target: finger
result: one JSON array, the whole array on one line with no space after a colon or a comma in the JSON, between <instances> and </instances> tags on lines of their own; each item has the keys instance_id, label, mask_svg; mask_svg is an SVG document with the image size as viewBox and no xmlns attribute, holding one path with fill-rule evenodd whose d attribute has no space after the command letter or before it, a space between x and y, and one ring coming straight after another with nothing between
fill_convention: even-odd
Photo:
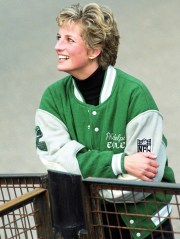
<instances>
[{"instance_id":1,"label":"finger","mask_svg":"<svg viewBox=\"0 0 180 239\"><path fill-rule=\"evenodd\" d=\"M154 181L150 178L144 175L144 177L143 175L141 179L144 181L149 182L151 182Z\"/></svg>"},{"instance_id":2,"label":"finger","mask_svg":"<svg viewBox=\"0 0 180 239\"><path fill-rule=\"evenodd\" d=\"M155 174L155 176L158 172L158 169L153 167L152 166L149 172Z\"/></svg>"},{"instance_id":3,"label":"finger","mask_svg":"<svg viewBox=\"0 0 180 239\"><path fill-rule=\"evenodd\" d=\"M143 152L142 155L147 158L154 159L158 158L157 157L156 155L150 152Z\"/></svg>"},{"instance_id":4,"label":"finger","mask_svg":"<svg viewBox=\"0 0 180 239\"><path fill-rule=\"evenodd\" d=\"M150 163L151 166L156 168L159 167L159 163L157 161L153 160L151 160Z\"/></svg>"},{"instance_id":5,"label":"finger","mask_svg":"<svg viewBox=\"0 0 180 239\"><path fill-rule=\"evenodd\" d=\"M155 177L157 173L149 172L146 174L146 178L147 177L150 179L156 178Z\"/></svg>"}]
</instances>

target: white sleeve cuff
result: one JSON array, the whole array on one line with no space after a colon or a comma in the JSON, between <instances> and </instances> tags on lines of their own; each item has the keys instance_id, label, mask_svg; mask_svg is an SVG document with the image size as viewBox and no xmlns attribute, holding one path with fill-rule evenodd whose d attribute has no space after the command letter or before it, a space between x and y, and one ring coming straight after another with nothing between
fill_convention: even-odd
<instances>
[{"instance_id":1,"label":"white sleeve cuff","mask_svg":"<svg viewBox=\"0 0 180 239\"><path fill-rule=\"evenodd\" d=\"M112 166L111 164L112 168L112 169L115 175L117 175L122 174L121 161L121 160L123 153L119 153L121 154L117 154L113 155L112 160Z\"/></svg>"}]
</instances>

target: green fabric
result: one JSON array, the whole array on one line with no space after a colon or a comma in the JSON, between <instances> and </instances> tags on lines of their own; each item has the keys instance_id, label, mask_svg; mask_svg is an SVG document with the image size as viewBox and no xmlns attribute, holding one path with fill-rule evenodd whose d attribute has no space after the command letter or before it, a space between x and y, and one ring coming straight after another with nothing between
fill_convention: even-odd
<instances>
[{"instance_id":1,"label":"green fabric","mask_svg":"<svg viewBox=\"0 0 180 239\"><path fill-rule=\"evenodd\" d=\"M117 208L120 213L126 212L127 213L132 215L129 215L121 214L121 216L123 220L126 225L132 228L140 228L147 229L147 231L143 230L141 231L136 229L132 230L132 234L134 239L139 239L139 238L143 239L147 237L153 229L157 229L160 225L157 226L152 222L150 217L142 216L138 216L138 218L135 214L143 215L147 214L148 215L152 215L152 217L162 208L170 202L172 198L172 195L158 193L154 193L152 190L152 194L145 199L144 201L134 204L134 203L130 204L126 204L126 206L119 204L117 204ZM175 177L173 171L170 167L166 166L163 180L170 183L175 183ZM141 233L141 237L137 236L137 233ZM134 223L129 223L133 220ZM148 229L152 229L149 232Z\"/></svg>"},{"instance_id":2,"label":"green fabric","mask_svg":"<svg viewBox=\"0 0 180 239\"><path fill-rule=\"evenodd\" d=\"M77 156L80 168L83 168L82 176L85 178L90 176L88 175L93 175L93 177L99 177L99 176L103 178L116 178L112 170L111 163L113 152L111 151L105 151L99 152L96 150L95 150L84 152L86 150L83 150L77 154Z\"/></svg>"},{"instance_id":3,"label":"green fabric","mask_svg":"<svg viewBox=\"0 0 180 239\"><path fill-rule=\"evenodd\" d=\"M82 174L85 177L101 177L114 178L115 176L111 168L112 154L124 153L126 133L126 126L131 119L143 112L149 110L157 110L157 107L151 95L143 83L133 77L128 75L120 70L116 70L116 77L111 96L104 102L97 106L89 105L83 102L81 102L74 96L74 87L71 76L68 76L54 83L48 88L43 96L40 104L40 108L52 114L63 122L68 129L72 140L75 140L86 146L84 153L78 153L77 157ZM93 111L97 111L97 115L93 116ZM114 140L114 136L118 136L119 140ZM94 131L98 127L99 132ZM100 159L103 154L103 160ZM88 150L92 150L90 154ZM94 165L96 166L94 171Z\"/></svg>"},{"instance_id":4,"label":"green fabric","mask_svg":"<svg viewBox=\"0 0 180 239\"><path fill-rule=\"evenodd\" d=\"M74 96L74 87L71 76L68 76L56 82L47 89L42 98L40 105L40 109L44 110L55 116L65 124L72 140L74 140L86 146L84 149L77 153L77 157L82 174L84 178L89 177L95 177L114 178L116 177L113 172L111 166L112 157L114 154L123 153L126 145L126 126L132 119L143 112L150 110L158 110L158 109L150 93L144 84L135 78L119 70L116 70L116 78L110 97L104 102L97 106L89 105L83 102L81 102ZM133 214L137 213L140 214L147 210L152 215L158 211L162 206L157 209L153 204L154 200L162 202L162 195L158 194L155 199L153 195L148 197L149 202L148 206L143 202L136 204L138 205L126 204L125 206L117 204L120 212L124 212L127 207L128 212ZM174 175L172 169L166 166L163 180L167 182L174 182ZM136 222L133 226L141 225L146 229L148 218L142 216L141 220L134 216L133 218ZM122 217L127 226L132 226L129 222L132 217L124 215ZM148 235L148 232L143 232L143 239ZM135 231L133 231L133 238L138 238ZM154 224L151 222L151 228L155 228ZM163 135L163 140L166 145L166 140ZM171 199L171 195L166 200L168 201ZM96 111L95 115L92 113Z\"/></svg>"},{"instance_id":5,"label":"green fabric","mask_svg":"<svg viewBox=\"0 0 180 239\"><path fill-rule=\"evenodd\" d=\"M138 239L140 238L143 239L147 237L153 229L155 229L159 227L159 225L157 226L152 222L150 217L144 216L136 216L138 213L138 215L142 215L146 214L148 215L152 215L152 212L157 212L166 205L164 203L166 200L168 204L172 197L173 196L169 195L165 199L163 194L156 194L156 198L155 195L151 195L148 197L142 202L135 204L137 205L132 204L126 205L126 208L129 215L122 214L121 216L126 225L132 228L139 228L148 229L146 230L139 230L137 229L131 230L134 239ZM122 207L118 205L117 207L120 212L125 212L125 207L122 206ZM159 204L159 202L163 202L163 203L159 205L155 204L155 199ZM139 232L141 235L139 238L138 234ZM134 223L130 223L133 219ZM150 230L149 232L148 230L149 228Z\"/></svg>"}]
</instances>

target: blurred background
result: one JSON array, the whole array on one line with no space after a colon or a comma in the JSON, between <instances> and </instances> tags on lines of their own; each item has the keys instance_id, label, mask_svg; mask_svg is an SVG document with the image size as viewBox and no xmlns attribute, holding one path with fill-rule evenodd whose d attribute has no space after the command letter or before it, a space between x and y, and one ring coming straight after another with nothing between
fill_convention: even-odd
<instances>
[{"instance_id":1,"label":"blurred background","mask_svg":"<svg viewBox=\"0 0 180 239\"><path fill-rule=\"evenodd\" d=\"M61 73L56 70L57 58L54 48L56 41L56 34L58 30L56 22L56 17L60 9L71 4L77 3L77 1L47 0L33 0L29 1L21 0L0 0L0 51L1 55L0 60L0 114L0 173L36 173L45 172L45 168L41 163L36 154L34 127L34 116L42 95L47 86L65 75L65 73ZM180 0L135 0L115 0L111 1L105 0L96 1L96 2L110 6L113 11L118 23L119 30L121 35L121 43L116 66L126 72L140 79L147 85L158 105L164 117L164 132L169 142L168 147L169 163L173 168L175 172L177 182L180 182L180 176L179 172L180 168L178 149L180 146L180 128L179 124L180 118L180 78L180 13L179 15L180 4ZM83 5L93 1L78 1Z\"/></svg>"}]
</instances>

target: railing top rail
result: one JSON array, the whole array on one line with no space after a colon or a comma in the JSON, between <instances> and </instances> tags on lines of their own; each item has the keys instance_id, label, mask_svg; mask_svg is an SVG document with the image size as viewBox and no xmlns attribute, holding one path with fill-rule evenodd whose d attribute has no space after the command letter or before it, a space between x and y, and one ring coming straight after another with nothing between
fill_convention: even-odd
<instances>
[{"instance_id":1,"label":"railing top rail","mask_svg":"<svg viewBox=\"0 0 180 239\"><path fill-rule=\"evenodd\" d=\"M38 173L40 174L35 173L37 174L0 174L0 185L12 185L19 184L17 185L30 184L39 184L39 183L43 184L47 182L47 178L48 178L47 174L43 173Z\"/></svg>"},{"instance_id":2,"label":"railing top rail","mask_svg":"<svg viewBox=\"0 0 180 239\"><path fill-rule=\"evenodd\" d=\"M0 179L3 178L25 178L23 177L29 178L33 178L47 176L47 173L16 173L12 174L0 174Z\"/></svg>"},{"instance_id":3,"label":"railing top rail","mask_svg":"<svg viewBox=\"0 0 180 239\"><path fill-rule=\"evenodd\" d=\"M22 195L7 202L2 205L0 205L0 217L1 215L5 215L5 213L7 213L12 210L16 209L22 206L23 202L24 204L31 200L35 197L47 191L46 190L46 189L41 188L37 188L30 192L28 192Z\"/></svg>"},{"instance_id":4,"label":"railing top rail","mask_svg":"<svg viewBox=\"0 0 180 239\"><path fill-rule=\"evenodd\" d=\"M166 189L180 190L180 183L175 183L157 182L153 182L137 181L121 180L117 179L99 178L87 178L82 180L84 183L91 184L93 183L94 185L97 184L109 185L118 186L118 185L125 186L130 186L135 188L136 187L140 188L141 187L151 188Z\"/></svg>"}]
</instances>

